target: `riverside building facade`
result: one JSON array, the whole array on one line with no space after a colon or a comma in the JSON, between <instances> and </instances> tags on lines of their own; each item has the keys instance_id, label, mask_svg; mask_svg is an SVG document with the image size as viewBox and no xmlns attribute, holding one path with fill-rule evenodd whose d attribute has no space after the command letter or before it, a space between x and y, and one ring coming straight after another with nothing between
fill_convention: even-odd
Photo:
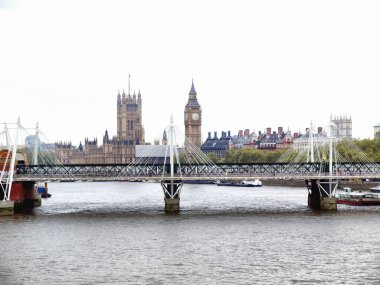
<instances>
[{"instance_id":1,"label":"riverside building facade","mask_svg":"<svg viewBox=\"0 0 380 285\"><path fill-rule=\"evenodd\" d=\"M336 114L335 116L331 115L330 120L334 125L332 129L332 136L336 138L352 138L352 120L351 116L343 115L337 116Z\"/></svg>"}]
</instances>

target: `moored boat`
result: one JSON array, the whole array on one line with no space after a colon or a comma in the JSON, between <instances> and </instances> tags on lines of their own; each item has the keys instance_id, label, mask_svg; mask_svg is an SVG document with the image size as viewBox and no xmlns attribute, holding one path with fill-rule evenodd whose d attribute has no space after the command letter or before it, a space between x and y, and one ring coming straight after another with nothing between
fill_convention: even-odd
<instances>
[{"instance_id":1,"label":"moored boat","mask_svg":"<svg viewBox=\"0 0 380 285\"><path fill-rule=\"evenodd\" d=\"M41 195L41 198L49 198L52 196L50 195L52 194L48 193L48 189L47 182L43 183L44 182L39 182L35 184L35 193Z\"/></svg>"},{"instance_id":2,"label":"moored boat","mask_svg":"<svg viewBox=\"0 0 380 285\"><path fill-rule=\"evenodd\" d=\"M343 192L337 194L337 203L340 204L353 205L357 206L361 206L380 205L380 189L372 189L369 191L354 191L350 188L349 187L345 187Z\"/></svg>"},{"instance_id":3,"label":"moored boat","mask_svg":"<svg viewBox=\"0 0 380 285\"><path fill-rule=\"evenodd\" d=\"M242 187L260 187L262 186L262 182L260 180L256 179L254 180L247 180L239 181L233 182L235 181L220 181L216 183L219 186L225 186Z\"/></svg>"},{"instance_id":4,"label":"moored boat","mask_svg":"<svg viewBox=\"0 0 380 285\"><path fill-rule=\"evenodd\" d=\"M370 192L373 193L380 193L380 185L370 188Z\"/></svg>"}]
</instances>

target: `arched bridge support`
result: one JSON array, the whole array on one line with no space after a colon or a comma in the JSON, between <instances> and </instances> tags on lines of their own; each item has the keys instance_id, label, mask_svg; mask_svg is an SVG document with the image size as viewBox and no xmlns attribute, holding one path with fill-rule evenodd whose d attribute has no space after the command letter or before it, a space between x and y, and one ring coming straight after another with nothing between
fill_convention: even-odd
<instances>
[{"instance_id":1,"label":"arched bridge support","mask_svg":"<svg viewBox=\"0 0 380 285\"><path fill-rule=\"evenodd\" d=\"M337 211L337 205L336 198L330 193L333 193L333 189L329 189L332 187L329 183L330 182L316 180L317 179L306 180L306 184L308 189L308 206L314 210L331 211Z\"/></svg>"},{"instance_id":2,"label":"arched bridge support","mask_svg":"<svg viewBox=\"0 0 380 285\"><path fill-rule=\"evenodd\" d=\"M165 197L164 199L165 203L165 212L168 213L179 213L180 209L180 194L183 184L182 180L174 179L169 179L161 181L161 185L163 189Z\"/></svg>"}]
</instances>

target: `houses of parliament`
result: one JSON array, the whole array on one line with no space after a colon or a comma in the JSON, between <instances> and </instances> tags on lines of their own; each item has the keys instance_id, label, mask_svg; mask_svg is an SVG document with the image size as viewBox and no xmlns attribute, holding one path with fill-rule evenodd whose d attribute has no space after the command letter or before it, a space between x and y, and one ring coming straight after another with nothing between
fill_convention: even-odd
<instances>
[{"instance_id":1,"label":"houses of parliament","mask_svg":"<svg viewBox=\"0 0 380 285\"><path fill-rule=\"evenodd\" d=\"M78 148L74 147L71 143L55 143L57 159L61 164L127 164L132 162L136 156L136 145L145 145L145 131L143 126L142 109L142 97L140 91L136 94L131 95L129 90L127 95L123 90L122 94L118 93L116 102L117 116L116 120L117 124L117 135L111 138L106 130L103 137L103 141L99 143L96 138L92 140L85 138L84 145L81 142ZM200 148L202 141L201 137L202 115L201 107L197 99L197 95L194 85L194 81L192 83L184 113L185 137ZM153 147L148 145L145 147Z\"/></svg>"}]
</instances>

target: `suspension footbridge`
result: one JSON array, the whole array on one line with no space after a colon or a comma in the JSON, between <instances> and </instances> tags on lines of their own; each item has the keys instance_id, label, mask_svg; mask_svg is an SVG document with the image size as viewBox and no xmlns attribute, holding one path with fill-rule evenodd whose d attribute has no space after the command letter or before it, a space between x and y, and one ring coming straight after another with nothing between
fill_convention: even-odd
<instances>
[{"instance_id":1,"label":"suspension footbridge","mask_svg":"<svg viewBox=\"0 0 380 285\"><path fill-rule=\"evenodd\" d=\"M30 129L23 128L19 120L16 124L4 124L4 129L0 134L3 138L4 144L0 153L1 181L1 199L5 205L10 201L33 196L30 192L36 182L49 181L160 181L164 195L166 211L171 212L179 211L180 196L183 181L206 181L210 183L222 180L239 181L250 179L271 180L305 180L309 193L309 205L314 208L331 209L336 209L335 196L339 181L357 179L380 179L380 163L374 162L350 140L345 141L331 137L318 137L311 126L308 136L284 153L277 163L268 163L215 164L197 147L180 132L171 118L170 124L165 130L167 138L167 143L164 147L165 151L164 159L158 159L154 148L149 148L131 163L127 164L60 164L56 158L56 150L42 150L38 143L42 134L38 126L32 129L35 141L27 148L19 142L20 134L24 132L30 133ZM347 154L349 158L338 151L338 145ZM27 154L28 158L17 157L23 152ZM20 198L19 192L29 193ZM9 131L13 129L13 136Z\"/></svg>"}]
</instances>

